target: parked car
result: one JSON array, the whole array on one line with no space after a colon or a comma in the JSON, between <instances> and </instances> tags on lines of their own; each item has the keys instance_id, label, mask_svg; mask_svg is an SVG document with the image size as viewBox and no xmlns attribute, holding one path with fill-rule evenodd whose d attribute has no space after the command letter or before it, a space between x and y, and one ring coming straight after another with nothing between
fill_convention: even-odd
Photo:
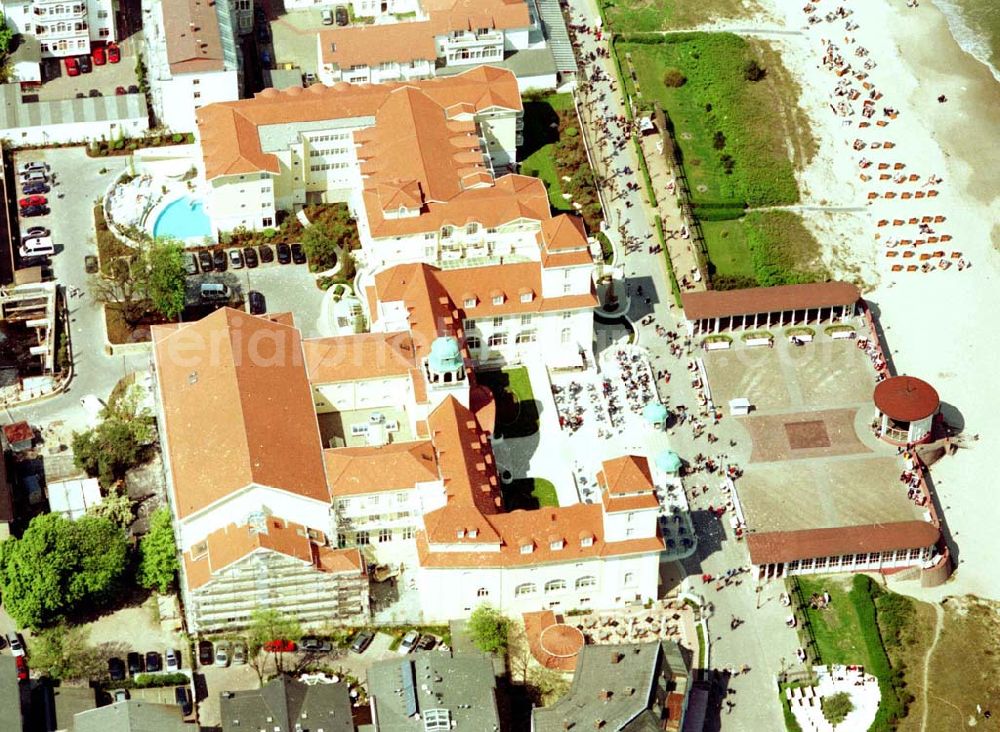
<instances>
[{"instance_id":1,"label":"parked car","mask_svg":"<svg viewBox=\"0 0 1000 732\"><path fill-rule=\"evenodd\" d=\"M49 178L48 171L43 169L31 169L33 170L21 171L19 174L21 184L41 182L42 183L47 183Z\"/></svg>"},{"instance_id":2,"label":"parked car","mask_svg":"<svg viewBox=\"0 0 1000 732\"><path fill-rule=\"evenodd\" d=\"M420 633L414 629L405 634L398 648L398 653L404 655L413 651L420 637Z\"/></svg>"},{"instance_id":3,"label":"parked car","mask_svg":"<svg viewBox=\"0 0 1000 732\"><path fill-rule=\"evenodd\" d=\"M182 716L186 717L190 715L193 711L189 693L187 687L178 686L180 687L175 687L175 701L177 705L181 706Z\"/></svg>"},{"instance_id":4,"label":"parked car","mask_svg":"<svg viewBox=\"0 0 1000 732\"><path fill-rule=\"evenodd\" d=\"M191 275L198 274L199 271L197 258L195 254L187 251L184 255L184 263L186 274Z\"/></svg>"},{"instance_id":5,"label":"parked car","mask_svg":"<svg viewBox=\"0 0 1000 732\"><path fill-rule=\"evenodd\" d=\"M203 666L207 666L212 664L214 660L213 644L207 640L202 640L198 642L198 657L199 665Z\"/></svg>"},{"instance_id":6,"label":"parked car","mask_svg":"<svg viewBox=\"0 0 1000 732\"><path fill-rule=\"evenodd\" d=\"M32 226L22 232L22 240L30 238L50 236L51 232L48 228L41 226Z\"/></svg>"},{"instance_id":7,"label":"parked car","mask_svg":"<svg viewBox=\"0 0 1000 732\"><path fill-rule=\"evenodd\" d=\"M261 262L266 263L274 262L274 250L268 245L262 244L257 246Z\"/></svg>"},{"instance_id":8,"label":"parked car","mask_svg":"<svg viewBox=\"0 0 1000 732\"><path fill-rule=\"evenodd\" d=\"M83 55L78 57L79 68L82 73L90 73L92 70L92 65L90 57L86 55Z\"/></svg>"},{"instance_id":9,"label":"parked car","mask_svg":"<svg viewBox=\"0 0 1000 732\"><path fill-rule=\"evenodd\" d=\"M281 243L276 246L277 254L277 261L281 264L287 264L291 262L291 253L290 248L287 244Z\"/></svg>"},{"instance_id":10,"label":"parked car","mask_svg":"<svg viewBox=\"0 0 1000 732\"><path fill-rule=\"evenodd\" d=\"M338 26L346 26L349 22L349 15L346 7L341 5L335 8L335 21Z\"/></svg>"},{"instance_id":11,"label":"parked car","mask_svg":"<svg viewBox=\"0 0 1000 732\"><path fill-rule=\"evenodd\" d=\"M355 637L350 646L350 650L355 653L362 654L372 642L374 638L374 633L367 631L360 631Z\"/></svg>"},{"instance_id":12,"label":"parked car","mask_svg":"<svg viewBox=\"0 0 1000 732\"><path fill-rule=\"evenodd\" d=\"M211 252L206 250L198 252L198 257L199 263L203 272L210 272L214 270L213 257Z\"/></svg>"},{"instance_id":13,"label":"parked car","mask_svg":"<svg viewBox=\"0 0 1000 732\"><path fill-rule=\"evenodd\" d=\"M158 672L162 670L162 659L160 654L155 651L150 651L145 654L146 671L150 673Z\"/></svg>"},{"instance_id":14,"label":"parked car","mask_svg":"<svg viewBox=\"0 0 1000 732\"><path fill-rule=\"evenodd\" d=\"M126 95L127 93L127 89L123 86L120 85L116 87L115 92L117 96Z\"/></svg>"},{"instance_id":15,"label":"parked car","mask_svg":"<svg viewBox=\"0 0 1000 732\"><path fill-rule=\"evenodd\" d=\"M276 639L268 641L263 644L263 649L268 652L272 652L276 653L283 652L294 652L297 647L294 641L283 639Z\"/></svg>"},{"instance_id":16,"label":"parked car","mask_svg":"<svg viewBox=\"0 0 1000 732\"><path fill-rule=\"evenodd\" d=\"M252 289L248 294L248 310L251 315L260 315L266 313L266 301L264 295L260 292Z\"/></svg>"},{"instance_id":17,"label":"parked car","mask_svg":"<svg viewBox=\"0 0 1000 732\"><path fill-rule=\"evenodd\" d=\"M91 89L89 92L88 96L92 98L94 98L103 96L101 92L97 89Z\"/></svg>"},{"instance_id":18,"label":"parked car","mask_svg":"<svg viewBox=\"0 0 1000 732\"><path fill-rule=\"evenodd\" d=\"M39 216L46 215L50 212L48 206L31 206L29 207L20 209L20 214L22 217L29 218Z\"/></svg>"},{"instance_id":19,"label":"parked car","mask_svg":"<svg viewBox=\"0 0 1000 732\"><path fill-rule=\"evenodd\" d=\"M323 640L313 637L307 637L302 639L301 644L301 648L305 651L315 653L326 653L332 651L332 644L328 641Z\"/></svg>"},{"instance_id":20,"label":"parked car","mask_svg":"<svg viewBox=\"0 0 1000 732\"><path fill-rule=\"evenodd\" d=\"M31 195L20 199L19 204L20 208L25 208L35 206L44 206L48 204L47 197L40 195Z\"/></svg>"},{"instance_id":21,"label":"parked car","mask_svg":"<svg viewBox=\"0 0 1000 732\"><path fill-rule=\"evenodd\" d=\"M129 694L127 690L123 688L119 688L112 691L113 702L116 703L128 700L129 698Z\"/></svg>"},{"instance_id":22,"label":"parked car","mask_svg":"<svg viewBox=\"0 0 1000 732\"><path fill-rule=\"evenodd\" d=\"M431 650L435 647L437 640L434 636L428 635L422 635L416 646L417 650Z\"/></svg>"},{"instance_id":23,"label":"parked car","mask_svg":"<svg viewBox=\"0 0 1000 732\"><path fill-rule=\"evenodd\" d=\"M174 649L167 649L165 653L165 667L168 672L176 672L180 669L181 661L181 656L180 652Z\"/></svg>"},{"instance_id":24,"label":"parked car","mask_svg":"<svg viewBox=\"0 0 1000 732\"><path fill-rule=\"evenodd\" d=\"M248 246L243 249L243 256L245 263L248 268L255 268L258 266L259 262L256 250L252 246Z\"/></svg>"},{"instance_id":25,"label":"parked car","mask_svg":"<svg viewBox=\"0 0 1000 732\"><path fill-rule=\"evenodd\" d=\"M247 650L245 644L238 642L233 645L232 661L233 665L243 665L246 663L247 655Z\"/></svg>"},{"instance_id":26,"label":"parked car","mask_svg":"<svg viewBox=\"0 0 1000 732\"><path fill-rule=\"evenodd\" d=\"M25 655L25 650L21 639L18 634L13 632L7 634L7 642L10 647L12 655L16 657L21 657Z\"/></svg>"},{"instance_id":27,"label":"parked car","mask_svg":"<svg viewBox=\"0 0 1000 732\"><path fill-rule=\"evenodd\" d=\"M50 192L50 187L43 182L33 181L31 182L24 182L22 186L22 193L26 195L33 194L44 194Z\"/></svg>"},{"instance_id":28,"label":"parked car","mask_svg":"<svg viewBox=\"0 0 1000 732\"><path fill-rule=\"evenodd\" d=\"M55 249L51 237L37 237L24 240L19 247L19 254L22 257L35 256L49 256L55 254Z\"/></svg>"},{"instance_id":29,"label":"parked car","mask_svg":"<svg viewBox=\"0 0 1000 732\"><path fill-rule=\"evenodd\" d=\"M143 656L137 652L128 652L126 661L129 674L134 676L144 671Z\"/></svg>"},{"instance_id":30,"label":"parked car","mask_svg":"<svg viewBox=\"0 0 1000 732\"><path fill-rule=\"evenodd\" d=\"M126 670L125 663L119 658L113 657L108 660L108 670L109 676L112 681L123 681L126 677Z\"/></svg>"},{"instance_id":31,"label":"parked car","mask_svg":"<svg viewBox=\"0 0 1000 732\"><path fill-rule=\"evenodd\" d=\"M321 21L323 25L334 25L334 15L332 11L328 8L321 11Z\"/></svg>"},{"instance_id":32,"label":"parked car","mask_svg":"<svg viewBox=\"0 0 1000 732\"><path fill-rule=\"evenodd\" d=\"M29 672L26 658L23 656L17 656L15 659L17 675L17 679L20 681L26 681L29 677Z\"/></svg>"},{"instance_id":33,"label":"parked car","mask_svg":"<svg viewBox=\"0 0 1000 732\"><path fill-rule=\"evenodd\" d=\"M92 49L92 59L95 66L105 65L107 61L107 55L104 47L97 46Z\"/></svg>"},{"instance_id":34,"label":"parked car","mask_svg":"<svg viewBox=\"0 0 1000 732\"><path fill-rule=\"evenodd\" d=\"M215 666L220 667L225 667L229 665L230 659L230 643L223 641L216 644L215 655Z\"/></svg>"},{"instance_id":35,"label":"parked car","mask_svg":"<svg viewBox=\"0 0 1000 732\"><path fill-rule=\"evenodd\" d=\"M47 163L39 161L25 161L18 168L18 173L22 174L37 170L38 171L48 172L51 168Z\"/></svg>"},{"instance_id":36,"label":"parked car","mask_svg":"<svg viewBox=\"0 0 1000 732\"><path fill-rule=\"evenodd\" d=\"M109 44L107 47L107 53L108 61L113 64L119 63L121 59L121 54L120 49L117 45L113 44Z\"/></svg>"},{"instance_id":37,"label":"parked car","mask_svg":"<svg viewBox=\"0 0 1000 732\"><path fill-rule=\"evenodd\" d=\"M94 274L98 272L99 266L97 257L94 255L85 255L84 259L85 271L88 274Z\"/></svg>"},{"instance_id":38,"label":"parked car","mask_svg":"<svg viewBox=\"0 0 1000 732\"><path fill-rule=\"evenodd\" d=\"M129 85L127 90L129 95L130 94L139 94L140 90L138 86L136 85Z\"/></svg>"},{"instance_id":39,"label":"parked car","mask_svg":"<svg viewBox=\"0 0 1000 732\"><path fill-rule=\"evenodd\" d=\"M295 264L305 264L307 260L304 250L301 244L295 243L290 246L292 259Z\"/></svg>"},{"instance_id":40,"label":"parked car","mask_svg":"<svg viewBox=\"0 0 1000 732\"><path fill-rule=\"evenodd\" d=\"M244 268L244 262L241 250L237 248L228 250L228 254L229 262L234 270Z\"/></svg>"},{"instance_id":41,"label":"parked car","mask_svg":"<svg viewBox=\"0 0 1000 732\"><path fill-rule=\"evenodd\" d=\"M66 57L65 62L66 74L70 77L74 77L79 76L81 72L78 61L75 57Z\"/></svg>"},{"instance_id":42,"label":"parked car","mask_svg":"<svg viewBox=\"0 0 1000 732\"><path fill-rule=\"evenodd\" d=\"M228 265L225 250L217 249L212 252L213 263L216 270L221 272L227 270Z\"/></svg>"}]
</instances>

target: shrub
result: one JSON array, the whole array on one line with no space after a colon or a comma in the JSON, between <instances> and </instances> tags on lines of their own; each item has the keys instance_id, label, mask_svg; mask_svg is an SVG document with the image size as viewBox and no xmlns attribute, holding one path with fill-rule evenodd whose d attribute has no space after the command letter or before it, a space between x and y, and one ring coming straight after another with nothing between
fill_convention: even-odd
<instances>
[{"instance_id":1,"label":"shrub","mask_svg":"<svg viewBox=\"0 0 1000 732\"><path fill-rule=\"evenodd\" d=\"M755 83L765 78L767 72L765 68L761 67L755 59L750 59L745 63L743 73L746 80Z\"/></svg>"},{"instance_id":2,"label":"shrub","mask_svg":"<svg viewBox=\"0 0 1000 732\"><path fill-rule=\"evenodd\" d=\"M184 136L183 135L179 133L174 133L171 138L173 143L180 143L184 140Z\"/></svg>"},{"instance_id":3,"label":"shrub","mask_svg":"<svg viewBox=\"0 0 1000 732\"><path fill-rule=\"evenodd\" d=\"M721 150L725 148L726 144L726 137L724 133L720 130L714 133L713 140L713 147L717 150Z\"/></svg>"},{"instance_id":4,"label":"shrub","mask_svg":"<svg viewBox=\"0 0 1000 732\"><path fill-rule=\"evenodd\" d=\"M261 231L262 238L269 240L274 238L277 234L277 230L273 228L266 228Z\"/></svg>"},{"instance_id":5,"label":"shrub","mask_svg":"<svg viewBox=\"0 0 1000 732\"><path fill-rule=\"evenodd\" d=\"M663 75L663 84L669 88L681 88L687 81L686 77L678 68L667 68Z\"/></svg>"},{"instance_id":6,"label":"shrub","mask_svg":"<svg viewBox=\"0 0 1000 732\"><path fill-rule=\"evenodd\" d=\"M727 154L723 154L720 158L725 175L732 175L736 165L735 161L731 155Z\"/></svg>"},{"instance_id":7,"label":"shrub","mask_svg":"<svg viewBox=\"0 0 1000 732\"><path fill-rule=\"evenodd\" d=\"M184 673L165 673L163 674L138 674L134 680L133 685L136 688L147 688L177 686L186 686L191 682Z\"/></svg>"},{"instance_id":8,"label":"shrub","mask_svg":"<svg viewBox=\"0 0 1000 732\"><path fill-rule=\"evenodd\" d=\"M824 718L835 727L844 721L848 715L854 708L850 696L847 692L840 692L821 699L821 707Z\"/></svg>"}]
</instances>

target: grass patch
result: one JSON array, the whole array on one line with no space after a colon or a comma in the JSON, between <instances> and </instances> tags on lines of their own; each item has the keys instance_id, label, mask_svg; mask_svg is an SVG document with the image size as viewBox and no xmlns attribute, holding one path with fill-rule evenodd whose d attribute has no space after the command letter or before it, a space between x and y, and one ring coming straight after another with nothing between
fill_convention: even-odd
<instances>
[{"instance_id":1,"label":"grass patch","mask_svg":"<svg viewBox=\"0 0 1000 732\"><path fill-rule=\"evenodd\" d=\"M786 697L786 689L803 687L803 683L795 682L793 683L779 683L779 697L781 702L785 727L788 732L803 732L795 717L791 709L789 698Z\"/></svg>"},{"instance_id":2,"label":"grass patch","mask_svg":"<svg viewBox=\"0 0 1000 732\"><path fill-rule=\"evenodd\" d=\"M529 510L534 510L545 507L559 507L555 486L545 478L529 478L513 480L509 485L502 486L502 493L506 510L511 511L520 509Z\"/></svg>"},{"instance_id":3,"label":"grass patch","mask_svg":"<svg viewBox=\"0 0 1000 732\"><path fill-rule=\"evenodd\" d=\"M747 245L745 229L742 221L730 221L702 221L701 226L708 252L709 266L709 274L716 289L739 289L734 287L721 286L729 280L740 282L743 287L756 285L751 255Z\"/></svg>"},{"instance_id":4,"label":"grass patch","mask_svg":"<svg viewBox=\"0 0 1000 732\"><path fill-rule=\"evenodd\" d=\"M538 406L534 398L527 370L524 366L494 371L485 371L477 373L478 382L488 387L493 393L497 408L496 435L504 437L524 437L537 433L539 424Z\"/></svg>"},{"instance_id":5,"label":"grass patch","mask_svg":"<svg viewBox=\"0 0 1000 732\"><path fill-rule=\"evenodd\" d=\"M829 273L820 261L820 245L805 225L800 215L789 211L761 211L749 213L743 220L747 248L749 252L753 273L758 285L764 287L821 281L829 278Z\"/></svg>"},{"instance_id":6,"label":"grass patch","mask_svg":"<svg viewBox=\"0 0 1000 732\"><path fill-rule=\"evenodd\" d=\"M98 204L94 208L95 237L98 250L99 262L102 267L113 260L120 257L129 257L138 253L136 249L121 242L110 230L105 219L102 205Z\"/></svg>"},{"instance_id":7,"label":"grass patch","mask_svg":"<svg viewBox=\"0 0 1000 732\"><path fill-rule=\"evenodd\" d=\"M616 32L645 32L686 28L718 20L729 20L749 17L741 0L703 0L697 3L672 0L605 0L601 3L603 16Z\"/></svg>"},{"instance_id":8,"label":"grass patch","mask_svg":"<svg viewBox=\"0 0 1000 732\"><path fill-rule=\"evenodd\" d=\"M638 83L626 75L626 86L641 108L658 101L670 118L695 203L715 203L756 206L794 203L800 198L789 154L783 112L797 105L790 87L777 88L770 74L756 82L748 81L743 70L750 61L761 61L763 54L758 44L729 33L692 33L653 39L648 42L624 42L617 44L617 52L630 54ZM662 82L666 69L678 68L688 80L682 87L668 87Z\"/></svg>"},{"instance_id":9,"label":"grass patch","mask_svg":"<svg viewBox=\"0 0 1000 732\"><path fill-rule=\"evenodd\" d=\"M701 623L696 623L696 632L698 644L698 669L705 669L705 658L706 652L704 631Z\"/></svg>"},{"instance_id":10,"label":"grass patch","mask_svg":"<svg viewBox=\"0 0 1000 732\"><path fill-rule=\"evenodd\" d=\"M797 579L806 602L813 593L820 595L825 591L829 593L831 600L830 604L822 609L814 609L806 605L804 611L813 629L822 662L826 664L856 664L869 665L867 649L860 637L860 626L854 607L840 578L812 575L798 577Z\"/></svg>"}]
</instances>

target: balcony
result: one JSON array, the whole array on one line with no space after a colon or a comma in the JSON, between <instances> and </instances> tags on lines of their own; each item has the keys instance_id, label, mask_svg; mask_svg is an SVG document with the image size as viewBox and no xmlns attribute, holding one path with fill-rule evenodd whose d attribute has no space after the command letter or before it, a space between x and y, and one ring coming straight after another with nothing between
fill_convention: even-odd
<instances>
[{"instance_id":1,"label":"balcony","mask_svg":"<svg viewBox=\"0 0 1000 732\"><path fill-rule=\"evenodd\" d=\"M60 5L48 8L36 4L33 9L34 14L38 19L48 21L61 19L65 20L85 17L87 10L86 4Z\"/></svg>"},{"instance_id":2,"label":"balcony","mask_svg":"<svg viewBox=\"0 0 1000 732\"><path fill-rule=\"evenodd\" d=\"M89 25L85 22L77 22L72 24L66 23L61 24L65 27L59 28L54 25L50 26L43 26L39 25L35 27L35 33L36 37L48 39L71 37L87 33Z\"/></svg>"}]
</instances>

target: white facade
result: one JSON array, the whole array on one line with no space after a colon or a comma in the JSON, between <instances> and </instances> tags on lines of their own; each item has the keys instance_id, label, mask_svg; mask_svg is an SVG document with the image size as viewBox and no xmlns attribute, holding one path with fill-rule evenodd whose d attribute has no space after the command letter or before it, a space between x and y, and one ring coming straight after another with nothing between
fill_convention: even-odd
<instances>
[{"instance_id":1,"label":"white facade","mask_svg":"<svg viewBox=\"0 0 1000 732\"><path fill-rule=\"evenodd\" d=\"M75 56L90 54L93 43L102 44L117 42L115 17L117 6L116 0L48 0L8 1L0 4L8 25L23 35L36 37L41 45L42 58Z\"/></svg>"},{"instance_id":2,"label":"white facade","mask_svg":"<svg viewBox=\"0 0 1000 732\"><path fill-rule=\"evenodd\" d=\"M584 309L465 319L466 344L472 357L481 367L521 362L538 356L542 348L550 352L555 348L568 352L578 352L582 349L589 354L593 348L593 309L588 307ZM583 292L589 292L589 283Z\"/></svg>"},{"instance_id":3,"label":"white facade","mask_svg":"<svg viewBox=\"0 0 1000 732\"><path fill-rule=\"evenodd\" d=\"M175 75L158 81L156 94L161 102L159 118L162 125L172 130L180 132L190 132L196 128L195 116L197 109L206 104L239 99L239 78L236 69L221 71Z\"/></svg>"},{"instance_id":4,"label":"white facade","mask_svg":"<svg viewBox=\"0 0 1000 732\"><path fill-rule=\"evenodd\" d=\"M894 570L923 566L937 555L934 547L918 548L812 558L792 561L785 563L760 565L752 564L752 575L758 579L777 578L796 575L823 574L838 572L854 572Z\"/></svg>"}]
</instances>

